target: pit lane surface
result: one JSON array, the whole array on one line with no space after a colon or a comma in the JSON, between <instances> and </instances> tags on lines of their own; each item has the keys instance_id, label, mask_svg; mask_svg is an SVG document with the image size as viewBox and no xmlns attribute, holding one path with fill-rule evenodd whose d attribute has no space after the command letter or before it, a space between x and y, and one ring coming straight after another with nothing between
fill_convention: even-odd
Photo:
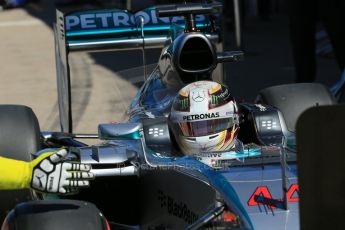
<instances>
[{"instance_id":1,"label":"pit lane surface","mask_svg":"<svg viewBox=\"0 0 345 230\"><path fill-rule=\"evenodd\" d=\"M50 27L40 20L32 16L22 9L15 9L7 11L0 12L0 32L1 36L0 53L1 78L0 83L0 104L23 104L31 107L37 115L42 130L59 130L54 49L53 33ZM70 56L70 62L72 81L72 99L74 119L74 129L78 132L93 133L97 132L97 124L113 121L121 121L125 119L124 113L142 81L142 69L137 61L138 66L128 65L139 54L133 53L127 54L122 54L114 56L83 53L75 53ZM120 67L115 72L107 68L107 65L111 66L112 62ZM120 69L127 66L126 70ZM106 61L109 57L112 60ZM101 62L101 65L96 62Z\"/></svg>"}]
</instances>

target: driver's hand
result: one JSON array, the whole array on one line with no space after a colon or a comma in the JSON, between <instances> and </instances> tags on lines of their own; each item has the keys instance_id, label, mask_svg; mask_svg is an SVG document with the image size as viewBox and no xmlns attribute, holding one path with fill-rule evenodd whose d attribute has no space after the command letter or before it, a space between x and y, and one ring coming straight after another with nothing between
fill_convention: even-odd
<instances>
[{"instance_id":1,"label":"driver's hand","mask_svg":"<svg viewBox=\"0 0 345 230\"><path fill-rule=\"evenodd\" d=\"M36 190L41 192L50 193L58 193L63 194L74 193L78 192L78 188L89 187L89 180L94 179L94 174L90 172L91 166L86 164L74 163L63 162L64 157L67 155L67 151L64 149L54 152L48 152L44 153L30 163L30 167L32 170L31 187Z\"/></svg>"}]
</instances>

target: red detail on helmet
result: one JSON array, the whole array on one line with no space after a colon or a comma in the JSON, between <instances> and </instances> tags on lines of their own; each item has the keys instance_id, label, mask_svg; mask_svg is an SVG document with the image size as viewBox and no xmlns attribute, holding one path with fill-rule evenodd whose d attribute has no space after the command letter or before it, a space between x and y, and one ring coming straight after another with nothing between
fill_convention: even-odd
<instances>
[{"instance_id":1,"label":"red detail on helmet","mask_svg":"<svg viewBox=\"0 0 345 230\"><path fill-rule=\"evenodd\" d=\"M235 129L233 135L232 134L232 128L234 127L232 127L228 129L227 130L225 138L224 143L227 143L227 140L228 142L231 138L236 139L237 137L238 132L239 128L240 127L237 127L236 123L235 125Z\"/></svg>"},{"instance_id":2,"label":"red detail on helmet","mask_svg":"<svg viewBox=\"0 0 345 230\"><path fill-rule=\"evenodd\" d=\"M232 134L231 129L233 128L231 128L227 130L224 143L228 142L227 141L231 139L232 135L231 132Z\"/></svg>"},{"instance_id":3,"label":"red detail on helmet","mask_svg":"<svg viewBox=\"0 0 345 230\"><path fill-rule=\"evenodd\" d=\"M292 184L288 190L287 195L287 201L290 202L299 202L299 196L297 197L293 197L296 191L297 195L299 195L299 188L298 184Z\"/></svg>"},{"instance_id":4,"label":"red detail on helmet","mask_svg":"<svg viewBox=\"0 0 345 230\"><path fill-rule=\"evenodd\" d=\"M235 125L234 138L236 138L238 134L240 128L236 123Z\"/></svg>"}]
</instances>

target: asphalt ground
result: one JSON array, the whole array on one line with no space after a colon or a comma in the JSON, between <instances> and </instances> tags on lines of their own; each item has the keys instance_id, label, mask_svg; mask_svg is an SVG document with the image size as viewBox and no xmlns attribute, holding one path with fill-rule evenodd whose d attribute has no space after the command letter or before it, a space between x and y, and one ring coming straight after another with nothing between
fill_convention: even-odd
<instances>
[{"instance_id":1,"label":"asphalt ground","mask_svg":"<svg viewBox=\"0 0 345 230\"><path fill-rule=\"evenodd\" d=\"M31 107L37 115L42 130L59 131L59 126L56 82L53 32L50 23L53 19L46 15L45 9L38 5L30 5L23 9L16 9L0 12L0 32L2 40L0 44L0 66L1 70L0 85L0 104L22 104ZM74 53L70 55L70 64L71 72L73 116L74 128L75 132L92 133L97 133L97 124L115 121L120 122L125 120L125 111L143 81L143 71L140 51L129 51L131 52L107 53ZM153 56L158 57L159 50L147 51L149 57ZM147 64L154 63L153 58L148 58ZM149 65L147 69L152 70L153 65Z\"/></svg>"},{"instance_id":2,"label":"asphalt ground","mask_svg":"<svg viewBox=\"0 0 345 230\"><path fill-rule=\"evenodd\" d=\"M21 9L16 9L0 12L0 104L23 104L31 107L37 115L42 130L59 131L54 48L52 25L55 17L53 4L43 0L41 5L31 4ZM75 53L70 56L70 61L72 77L72 96L74 129L76 132L91 133L97 132L97 124L115 121L120 122L125 120L125 112L132 98L143 81L142 55L140 51L122 51L114 53ZM294 71L289 42L288 21L285 14L272 15L271 21L261 21L255 18L247 20L244 26L243 39L243 47L246 54L245 61L237 63L229 63L225 65L227 74L226 81L238 101L252 101L259 90L269 86L294 82ZM334 59L318 58L318 70L317 81L330 86L339 78L340 74ZM152 70L161 50L149 50L147 54L149 66ZM225 31L225 43L227 48L234 49L234 36L232 31Z\"/></svg>"}]
</instances>

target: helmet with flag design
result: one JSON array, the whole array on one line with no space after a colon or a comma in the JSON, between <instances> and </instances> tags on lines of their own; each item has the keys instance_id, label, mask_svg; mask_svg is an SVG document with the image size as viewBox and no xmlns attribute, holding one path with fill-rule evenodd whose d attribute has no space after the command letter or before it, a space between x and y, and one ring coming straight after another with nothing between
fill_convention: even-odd
<instances>
[{"instance_id":1,"label":"helmet with flag design","mask_svg":"<svg viewBox=\"0 0 345 230\"><path fill-rule=\"evenodd\" d=\"M174 136L181 150L185 154L197 154L207 152L213 152L226 151L234 146L239 128L238 110L236 103L229 90L225 85L210 81L199 81L189 84L181 89L174 101L169 119Z\"/></svg>"}]
</instances>

